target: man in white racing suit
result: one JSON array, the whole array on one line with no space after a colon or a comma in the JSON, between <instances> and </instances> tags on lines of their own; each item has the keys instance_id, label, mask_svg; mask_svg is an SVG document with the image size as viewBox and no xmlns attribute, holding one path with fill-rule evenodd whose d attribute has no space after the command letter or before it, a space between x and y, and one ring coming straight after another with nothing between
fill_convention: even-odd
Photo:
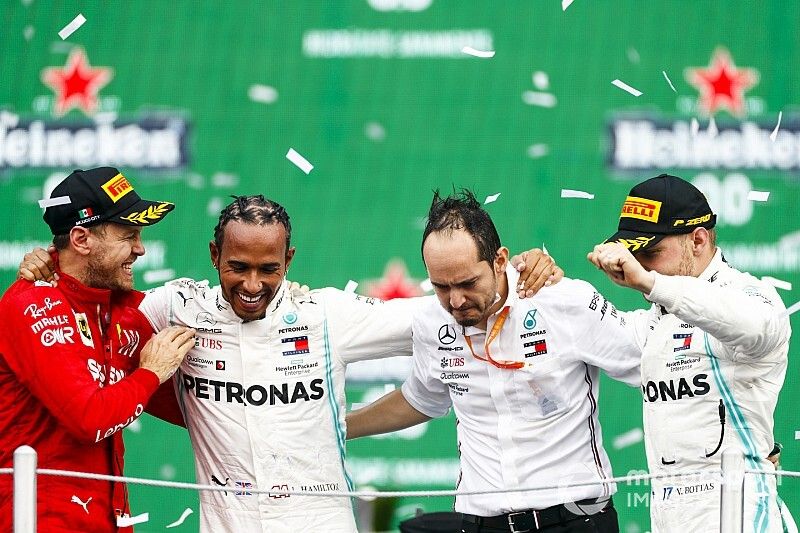
<instances>
[{"instance_id":1,"label":"man in white racing suit","mask_svg":"<svg viewBox=\"0 0 800 533\"><path fill-rule=\"evenodd\" d=\"M284 278L296 250L290 246L291 227L287 213L280 205L261 196L238 197L222 211L210 248L212 263L219 273L220 286L209 287L207 282L180 279L148 292L139 308L157 331L171 324L197 324L197 343L175 376L175 388L194 448L197 482L225 487L224 492L201 491L201 532L356 531L349 497L284 495L278 491L330 492L351 489L344 465L344 375L346 364L356 360L411 354L411 311L421 299L382 301L328 288L308 293L290 290ZM546 282L559 279L563 272L542 252L523 254L525 282L521 292L533 293ZM52 277L52 265L43 249L26 255L20 273L46 279ZM155 414L173 422L182 419L171 395L160 392L158 400L168 405L147 406ZM255 488L277 491L269 494L253 494Z\"/></svg>"},{"instance_id":2,"label":"man in white racing suit","mask_svg":"<svg viewBox=\"0 0 800 533\"><path fill-rule=\"evenodd\" d=\"M701 192L684 180L663 174L633 187L623 207L618 232L588 255L589 260L620 285L640 290L652 304L647 324L640 322L644 340L641 369L645 436L649 471L654 474L675 474L669 478L652 481L651 516L653 532L674 532L719 531L720 482L718 476L681 476L681 472L698 471L719 472L723 450L732 447L742 452L746 468L772 472L775 466L766 459L773 447L773 414L786 371L790 327L784 305L773 287L728 265L715 243L715 217ZM759 474L746 476L744 529L758 532L783 530L774 476Z\"/></svg>"}]
</instances>

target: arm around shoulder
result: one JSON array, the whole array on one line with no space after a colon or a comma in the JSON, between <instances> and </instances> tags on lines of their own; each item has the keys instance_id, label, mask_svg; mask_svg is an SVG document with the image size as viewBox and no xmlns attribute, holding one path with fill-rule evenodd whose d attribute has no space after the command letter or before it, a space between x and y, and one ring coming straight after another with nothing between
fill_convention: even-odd
<instances>
[{"instance_id":1,"label":"arm around shoulder","mask_svg":"<svg viewBox=\"0 0 800 533\"><path fill-rule=\"evenodd\" d=\"M346 415L347 433L347 439L356 438L401 430L432 419L417 410L403 396L402 391L398 389L386 395L367 406L351 412Z\"/></svg>"}]
</instances>

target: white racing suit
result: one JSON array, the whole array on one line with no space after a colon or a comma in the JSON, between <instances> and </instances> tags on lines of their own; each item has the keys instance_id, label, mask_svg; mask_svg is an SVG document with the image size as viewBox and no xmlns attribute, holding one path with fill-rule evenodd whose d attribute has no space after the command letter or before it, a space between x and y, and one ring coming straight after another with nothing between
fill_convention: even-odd
<instances>
[{"instance_id":1,"label":"white racing suit","mask_svg":"<svg viewBox=\"0 0 800 533\"><path fill-rule=\"evenodd\" d=\"M243 323L233 312L218 288L183 278L149 292L140 308L157 330L176 324L197 328L197 345L188 355L175 376L175 384L194 450L197 483L228 486L227 492L200 491L201 513L200 529L204 532L289 532L306 531L351 532L356 530L350 498L252 494L251 489L322 491L347 490L352 486L344 467L345 444L345 396L344 377L346 364L355 360L411 354L411 311L415 300L394 300L386 303L334 289L321 289L305 294L289 292L284 282L267 310L265 319Z\"/></svg>"},{"instance_id":2,"label":"white racing suit","mask_svg":"<svg viewBox=\"0 0 800 533\"><path fill-rule=\"evenodd\" d=\"M641 365L645 438L649 469L652 474L675 474L666 479L652 481L651 512L652 532L719 532L721 488L718 474L723 450L732 446L745 456L745 467L769 472L775 470L767 458L773 446L773 414L786 371L790 328L784 305L774 289L752 276L729 267L718 248L714 259L699 277L656 275L656 283L647 298L653 302ZM782 531L774 475L746 475L744 526L746 532ZM686 477L680 472L707 470L709 475Z\"/></svg>"}]
</instances>

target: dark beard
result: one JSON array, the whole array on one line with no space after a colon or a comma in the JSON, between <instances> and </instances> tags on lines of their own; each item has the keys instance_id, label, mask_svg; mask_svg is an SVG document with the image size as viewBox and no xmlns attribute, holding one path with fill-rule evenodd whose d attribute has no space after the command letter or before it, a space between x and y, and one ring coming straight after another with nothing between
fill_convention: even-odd
<instances>
[{"instance_id":1,"label":"dark beard","mask_svg":"<svg viewBox=\"0 0 800 533\"><path fill-rule=\"evenodd\" d=\"M114 291L128 291L133 288L120 284L114 272L103 266L99 260L101 257L90 259L87 266L86 274L87 286L95 288L106 289Z\"/></svg>"}]
</instances>

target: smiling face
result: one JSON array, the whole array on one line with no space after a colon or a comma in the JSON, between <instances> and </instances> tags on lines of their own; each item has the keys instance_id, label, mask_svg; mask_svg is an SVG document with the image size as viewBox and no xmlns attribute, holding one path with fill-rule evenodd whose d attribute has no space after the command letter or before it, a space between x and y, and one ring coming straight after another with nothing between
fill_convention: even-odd
<instances>
[{"instance_id":1,"label":"smiling face","mask_svg":"<svg viewBox=\"0 0 800 533\"><path fill-rule=\"evenodd\" d=\"M257 320L264 318L268 304L272 301L284 278L294 253L294 248L286 248L286 230L281 223L259 224L252 224L239 221L230 221L225 226L221 249L212 241L210 247L212 262L216 265L224 298L228 301L236 315L245 321Z\"/></svg>"},{"instance_id":2,"label":"smiling face","mask_svg":"<svg viewBox=\"0 0 800 533\"><path fill-rule=\"evenodd\" d=\"M141 240L141 228L109 223L89 232L89 239L92 243L91 252L88 256L86 270L86 285L97 288L128 291L133 289L132 265L138 257L144 255L145 250Z\"/></svg>"},{"instance_id":3,"label":"smiling face","mask_svg":"<svg viewBox=\"0 0 800 533\"><path fill-rule=\"evenodd\" d=\"M498 276L504 272L507 258L502 247L493 263L480 260L477 246L473 237L463 230L433 232L426 238L423 249L423 257L435 292L441 304L455 319L457 323L463 326L473 326L483 323L489 315L498 293Z\"/></svg>"}]
</instances>

